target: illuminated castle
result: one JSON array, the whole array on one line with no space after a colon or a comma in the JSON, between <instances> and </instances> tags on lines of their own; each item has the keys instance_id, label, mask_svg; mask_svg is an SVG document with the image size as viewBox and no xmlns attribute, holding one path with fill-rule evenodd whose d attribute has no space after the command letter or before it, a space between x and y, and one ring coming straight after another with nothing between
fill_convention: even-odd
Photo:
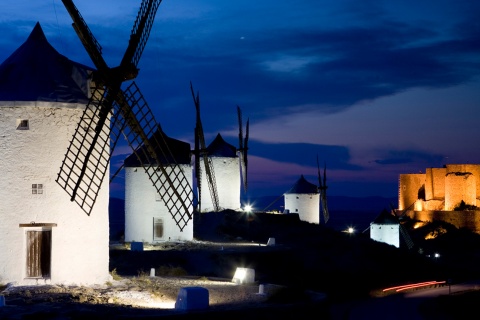
<instances>
[{"instance_id":1,"label":"illuminated castle","mask_svg":"<svg viewBox=\"0 0 480 320\"><path fill-rule=\"evenodd\" d=\"M427 222L437 220L447 222L459 228L465 227L477 233L480 233L480 211L477 206L480 206L480 164L450 164L440 168L427 168L425 174L401 174L399 178L399 188L398 207L397 214L404 214L413 219Z\"/></svg>"}]
</instances>

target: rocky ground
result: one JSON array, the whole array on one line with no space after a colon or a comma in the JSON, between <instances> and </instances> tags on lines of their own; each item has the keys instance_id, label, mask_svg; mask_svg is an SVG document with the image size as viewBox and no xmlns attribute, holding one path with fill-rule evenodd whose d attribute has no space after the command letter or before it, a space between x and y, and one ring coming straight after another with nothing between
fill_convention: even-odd
<instances>
[{"instance_id":1,"label":"rocky ground","mask_svg":"<svg viewBox=\"0 0 480 320\"><path fill-rule=\"evenodd\" d=\"M88 318L92 319L119 318L130 318L179 316L186 313L174 310L176 299L181 288L199 286L208 289L210 311L224 311L230 308L254 308L264 306L270 303L275 303L275 295L280 296L284 287L273 285L264 285L261 293L257 284L239 285L224 279L218 279L179 277L163 277L142 275L135 277L127 277L101 285L85 287L54 285L42 286L12 287L6 288L2 293L6 300L6 306L0 308L0 319L65 319Z\"/></svg>"},{"instance_id":2,"label":"rocky ground","mask_svg":"<svg viewBox=\"0 0 480 320\"><path fill-rule=\"evenodd\" d=\"M432 229L417 230L412 236L416 246L407 250L372 241L366 235L353 235L334 231L322 225L313 225L299 221L296 215L278 215L256 214L247 216L232 212L202 215L200 225L195 225L195 240L181 243L166 242L155 246L145 246L143 251L131 251L128 244L112 243L110 253L111 282L90 287L58 286L4 287L2 293L7 304L0 308L0 319L105 319L174 318L178 319L203 316L213 319L266 319L275 318L290 319L305 318L312 312L324 319L331 318L332 305L340 314L346 314L350 301L369 298L377 289L393 285L433 279L459 281L477 276L477 271L480 266L479 237L461 230L451 230L444 226L436 226ZM181 288L199 285L209 290L209 309L187 312L171 309ZM231 281L237 266L255 269L255 283L240 286ZM433 232L441 235L436 240L420 241ZM442 250L442 259L432 259L430 253ZM276 246L265 246L269 238L275 238ZM153 267L156 277L149 276ZM445 300L441 306L448 305Z\"/></svg>"}]
</instances>

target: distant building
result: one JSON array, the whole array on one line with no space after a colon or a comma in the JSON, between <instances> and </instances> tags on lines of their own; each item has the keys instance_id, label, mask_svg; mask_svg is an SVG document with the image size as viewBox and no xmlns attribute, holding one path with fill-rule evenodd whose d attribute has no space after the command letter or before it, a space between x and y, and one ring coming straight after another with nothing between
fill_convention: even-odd
<instances>
[{"instance_id":1,"label":"distant building","mask_svg":"<svg viewBox=\"0 0 480 320\"><path fill-rule=\"evenodd\" d=\"M284 193L284 199L285 213L295 213L299 215L300 220L318 224L320 220L320 196L317 185L308 182L302 174L301 176L297 181L288 191Z\"/></svg>"},{"instance_id":2,"label":"distant building","mask_svg":"<svg viewBox=\"0 0 480 320\"><path fill-rule=\"evenodd\" d=\"M37 23L27 40L0 65L0 220L0 282L24 285L45 284L102 284L111 279L109 272L109 229L108 212L109 194L108 173L103 181L92 211L88 216L76 202L72 202L65 190L55 181L70 142L90 97L92 69L72 61L57 52L48 42L39 23Z\"/></svg>"},{"instance_id":3,"label":"distant building","mask_svg":"<svg viewBox=\"0 0 480 320\"><path fill-rule=\"evenodd\" d=\"M400 224L397 217L393 215L389 212L387 210L383 210L380 214L370 225L370 238L376 241L386 243L394 246L398 248L400 247Z\"/></svg>"},{"instance_id":4,"label":"distant building","mask_svg":"<svg viewBox=\"0 0 480 320\"><path fill-rule=\"evenodd\" d=\"M224 140L219 133L207 148L207 153L212 162L220 210L240 210L241 206L240 197L241 188L240 161L235 147ZM214 207L209 187L208 186L206 173L203 159L200 159L201 175L202 184L200 193L201 205L201 212L209 212L214 211Z\"/></svg>"},{"instance_id":5,"label":"distant building","mask_svg":"<svg viewBox=\"0 0 480 320\"><path fill-rule=\"evenodd\" d=\"M480 204L480 164L449 164L441 168L427 168L425 174L400 174L399 181L398 214L405 214L414 219L422 221L430 221L437 220L447 222L459 228L464 227L480 234L480 212L478 208Z\"/></svg>"},{"instance_id":6,"label":"distant building","mask_svg":"<svg viewBox=\"0 0 480 320\"><path fill-rule=\"evenodd\" d=\"M193 239L193 207L188 208L192 218L187 223L183 230L180 230L160 195L152 184L151 180L135 154L131 154L124 162L125 170L125 241L130 242L134 241L150 243L155 243L169 241L188 241ZM166 170L183 170L186 179L184 183L192 184L193 175L191 161L190 144L171 138L158 130L151 139L155 139L160 142L161 150L169 150L173 153L164 153L156 149L158 158L162 163ZM156 162L151 159L142 158L142 163L149 166ZM194 194L183 194L184 197L190 197L190 203ZM143 157L145 153L140 151L136 153ZM161 170L157 167L152 167L148 170ZM165 181L165 186L169 185Z\"/></svg>"}]
</instances>

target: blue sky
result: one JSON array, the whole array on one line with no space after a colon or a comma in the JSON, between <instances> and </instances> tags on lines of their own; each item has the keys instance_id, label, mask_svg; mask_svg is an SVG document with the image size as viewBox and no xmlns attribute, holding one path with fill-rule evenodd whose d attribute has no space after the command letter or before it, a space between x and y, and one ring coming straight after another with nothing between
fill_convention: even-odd
<instances>
[{"instance_id":1,"label":"blue sky","mask_svg":"<svg viewBox=\"0 0 480 320\"><path fill-rule=\"evenodd\" d=\"M208 144L219 132L231 144L238 146L237 104L242 109L244 121L250 119L248 196L281 195L303 174L312 184L317 182L317 154L322 167L326 163L329 195L394 197L398 195L398 174L424 172L426 168L451 163L480 163L480 131L478 123L480 116L480 2L447 0L399 1L253 0L237 1L211 0L164 0L159 8L149 40L139 64L140 72L136 81L165 132L170 136L194 144L195 109L190 92L190 80L200 94L203 126ZM61 1L17 0L0 3L0 62L25 41L38 20L53 47L72 60L93 66L71 25L71 19ZM112 68L119 63L128 42L128 38L141 1L123 0L76 0L76 5L103 49L104 58ZM118 147L112 160L112 172L130 151L127 147ZM121 196L122 179L120 175L111 187L114 194Z\"/></svg>"}]
</instances>

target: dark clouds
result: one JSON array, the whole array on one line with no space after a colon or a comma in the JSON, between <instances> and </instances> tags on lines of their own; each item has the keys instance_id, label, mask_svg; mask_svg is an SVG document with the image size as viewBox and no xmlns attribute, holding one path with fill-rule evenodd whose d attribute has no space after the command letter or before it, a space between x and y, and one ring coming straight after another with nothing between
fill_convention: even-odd
<instances>
[{"instance_id":1,"label":"dark clouds","mask_svg":"<svg viewBox=\"0 0 480 320\"><path fill-rule=\"evenodd\" d=\"M161 3L146 49L139 64L140 72L136 81L167 135L192 143L195 117L189 82L200 94L203 124L208 143L219 132L235 145L238 128L236 106L242 107L245 122L248 116L251 122L250 148L253 192L282 181L280 190L297 179L299 174L315 174L317 156L327 163L333 193L346 194L360 189L373 194L386 190L394 196L399 172L422 170L426 167L442 165L445 159L462 162L478 162L480 154L467 146L476 144L480 135L472 121L479 118L480 34L480 2L445 0L410 3L399 1L269 1L245 1L239 2L178 0ZM49 40L62 54L81 63L92 65L71 26L71 20L59 0L50 4L37 0L28 2L6 3L0 15L1 48L0 57L1 62L24 41L37 21L41 23ZM104 58L111 67L118 64L128 43L129 33L139 5L126 1L104 1L82 0L75 3L103 48Z\"/></svg>"}]
</instances>

